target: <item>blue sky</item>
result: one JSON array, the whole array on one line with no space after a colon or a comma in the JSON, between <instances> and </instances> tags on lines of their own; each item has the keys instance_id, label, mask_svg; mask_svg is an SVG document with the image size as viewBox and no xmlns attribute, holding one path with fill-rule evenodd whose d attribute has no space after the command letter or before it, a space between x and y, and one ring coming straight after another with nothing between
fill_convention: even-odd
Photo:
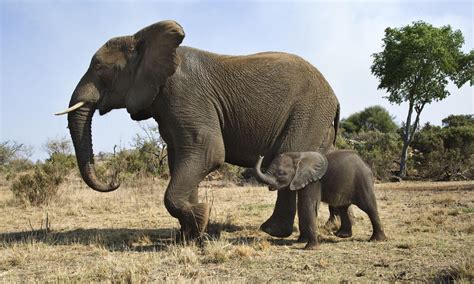
<instances>
[{"instance_id":1,"label":"blue sky","mask_svg":"<svg viewBox=\"0 0 474 284\"><path fill-rule=\"evenodd\" d=\"M455 29L460 29L465 37L464 51L473 49L473 1L437 1L297 1L235 1L231 2L179 1L41 1L2 1L0 5L1 36L0 81L1 92L0 141L14 140L34 147L34 159L43 159L47 155L41 148L48 138L69 137L66 116L57 117L52 114L66 108L73 90L90 63L90 59L97 49L111 37L132 34L144 27L160 20L173 19L182 25L186 34L183 45L223 54L246 54L264 51L282 51L297 54L309 61L323 73L333 88L341 103L342 118L371 105L379 104L386 107L399 123L405 119L407 105L390 105L381 90L377 90L377 79L370 74L371 54L380 51L385 27L399 27L421 19L436 26L449 24ZM102 117L96 114L93 123L94 152L113 150L114 145L129 146L133 136L140 131L138 124L132 121L125 110L116 110ZM441 123L441 119L451 114L474 114L473 88L466 85L462 88L449 87L452 95L444 101L428 105L422 114L422 122Z\"/></svg>"}]
</instances>

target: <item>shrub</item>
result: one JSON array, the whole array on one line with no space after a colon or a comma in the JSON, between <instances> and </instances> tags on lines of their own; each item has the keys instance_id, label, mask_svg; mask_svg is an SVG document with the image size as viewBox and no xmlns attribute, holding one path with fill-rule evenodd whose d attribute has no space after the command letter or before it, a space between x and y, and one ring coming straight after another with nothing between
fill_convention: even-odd
<instances>
[{"instance_id":1,"label":"shrub","mask_svg":"<svg viewBox=\"0 0 474 284\"><path fill-rule=\"evenodd\" d=\"M64 181L64 176L57 171L53 165L49 164L42 165L36 165L33 172L27 173L19 176L12 184L10 188L16 198L21 201L36 206L47 204L57 195L58 187Z\"/></svg>"},{"instance_id":2,"label":"shrub","mask_svg":"<svg viewBox=\"0 0 474 284\"><path fill-rule=\"evenodd\" d=\"M166 144L160 136L156 126L150 126L142 124L140 126L143 132L136 135L132 144L132 149L118 149L114 148L114 155L109 155L101 154L101 162L96 168L99 177L108 178L105 176L117 175L118 179L124 182L134 182L140 179L152 177L165 177L169 176L167 162L167 149Z\"/></svg>"},{"instance_id":3,"label":"shrub","mask_svg":"<svg viewBox=\"0 0 474 284\"><path fill-rule=\"evenodd\" d=\"M68 151L49 151L50 157L42 164L38 164L33 167L32 171L27 172L17 177L13 182L10 188L16 198L22 202L28 203L34 206L38 206L48 204L57 194L59 186L66 178L72 169L76 167L76 161L74 156L68 153ZM50 140L47 145L56 145L55 141ZM67 142L60 143L63 147L60 149L65 149Z\"/></svg>"},{"instance_id":4,"label":"shrub","mask_svg":"<svg viewBox=\"0 0 474 284\"><path fill-rule=\"evenodd\" d=\"M124 149L119 151L98 166L99 171L99 175L104 177L112 175L118 175L118 179L125 182L133 182L139 179L153 177L162 177L167 176L168 172L167 164L160 164L160 160L155 159L154 155L140 149Z\"/></svg>"},{"instance_id":5,"label":"shrub","mask_svg":"<svg viewBox=\"0 0 474 284\"><path fill-rule=\"evenodd\" d=\"M452 115L443 120L443 127L433 126L428 123L420 130L415 135L412 145L414 152L413 158L414 164L413 166L419 176L425 178L440 180L474 179L474 124L472 115Z\"/></svg>"}]
</instances>

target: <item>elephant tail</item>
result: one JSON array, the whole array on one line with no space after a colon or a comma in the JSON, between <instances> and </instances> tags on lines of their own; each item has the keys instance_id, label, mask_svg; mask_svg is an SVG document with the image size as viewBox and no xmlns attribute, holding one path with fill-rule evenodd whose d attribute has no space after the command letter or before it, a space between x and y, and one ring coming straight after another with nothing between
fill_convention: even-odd
<instances>
[{"instance_id":1,"label":"elephant tail","mask_svg":"<svg viewBox=\"0 0 474 284\"><path fill-rule=\"evenodd\" d=\"M336 140L339 128L340 116L340 104L338 101L337 106L336 113L333 124L334 126L334 133L333 144L335 148L336 146Z\"/></svg>"}]
</instances>

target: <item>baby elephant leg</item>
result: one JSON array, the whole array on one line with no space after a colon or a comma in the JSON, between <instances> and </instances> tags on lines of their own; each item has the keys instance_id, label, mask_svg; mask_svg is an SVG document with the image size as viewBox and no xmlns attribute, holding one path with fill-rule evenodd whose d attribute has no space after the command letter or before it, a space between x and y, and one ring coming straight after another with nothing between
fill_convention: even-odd
<instances>
[{"instance_id":1,"label":"baby elephant leg","mask_svg":"<svg viewBox=\"0 0 474 284\"><path fill-rule=\"evenodd\" d=\"M360 196L357 200L355 204L356 205L369 216L372 226L373 232L371 237L368 241L384 241L387 239L385 234L382 228L381 222L378 214L376 200L375 195L373 191L373 186L367 186Z\"/></svg>"},{"instance_id":2,"label":"baby elephant leg","mask_svg":"<svg viewBox=\"0 0 474 284\"><path fill-rule=\"evenodd\" d=\"M340 225L339 214L336 207L329 205L329 217L324 226L327 230L332 231L337 231Z\"/></svg>"},{"instance_id":3,"label":"baby elephant leg","mask_svg":"<svg viewBox=\"0 0 474 284\"><path fill-rule=\"evenodd\" d=\"M352 224L351 219L348 212L349 205L347 205L343 206L337 207L337 212L338 212L341 219L341 225L339 229L335 234L337 236L341 238L347 238L352 236Z\"/></svg>"},{"instance_id":4,"label":"baby elephant leg","mask_svg":"<svg viewBox=\"0 0 474 284\"><path fill-rule=\"evenodd\" d=\"M300 240L307 240L307 243L305 247L307 250L316 248L318 244L317 237L317 226L316 222L317 214L321 197L321 189L320 182L313 182L308 185L304 188L298 191L298 212L300 235Z\"/></svg>"}]
</instances>

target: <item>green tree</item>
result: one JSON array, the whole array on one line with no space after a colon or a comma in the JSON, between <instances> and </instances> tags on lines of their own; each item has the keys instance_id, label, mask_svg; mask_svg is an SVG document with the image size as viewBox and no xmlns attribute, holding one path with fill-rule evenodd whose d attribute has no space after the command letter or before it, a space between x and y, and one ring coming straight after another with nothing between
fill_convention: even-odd
<instances>
[{"instance_id":1,"label":"green tree","mask_svg":"<svg viewBox=\"0 0 474 284\"><path fill-rule=\"evenodd\" d=\"M398 128L397 124L395 123L393 118L386 109L381 106L372 106L364 109L351 115L346 119L341 119L341 127L344 128L346 134L350 134L371 131L377 131L385 133L394 133Z\"/></svg>"},{"instance_id":2,"label":"green tree","mask_svg":"<svg viewBox=\"0 0 474 284\"><path fill-rule=\"evenodd\" d=\"M412 140L419 123L420 115L426 105L434 101L439 101L450 95L447 89L448 79L455 83L458 88L470 80L472 87L473 81L473 68L474 52L472 51L468 54L463 53L461 48L464 43L463 35L460 30L453 31L449 25L438 28L421 21L399 28L386 28L383 43L383 51L373 54L374 61L371 70L372 74L379 78L378 89L385 89L388 93L387 98L391 103L400 104L408 101L408 113L404 124L403 135L403 146L400 161L399 177L404 177L406 173L406 164L408 147ZM416 116L413 121L414 111Z\"/></svg>"}]
</instances>

